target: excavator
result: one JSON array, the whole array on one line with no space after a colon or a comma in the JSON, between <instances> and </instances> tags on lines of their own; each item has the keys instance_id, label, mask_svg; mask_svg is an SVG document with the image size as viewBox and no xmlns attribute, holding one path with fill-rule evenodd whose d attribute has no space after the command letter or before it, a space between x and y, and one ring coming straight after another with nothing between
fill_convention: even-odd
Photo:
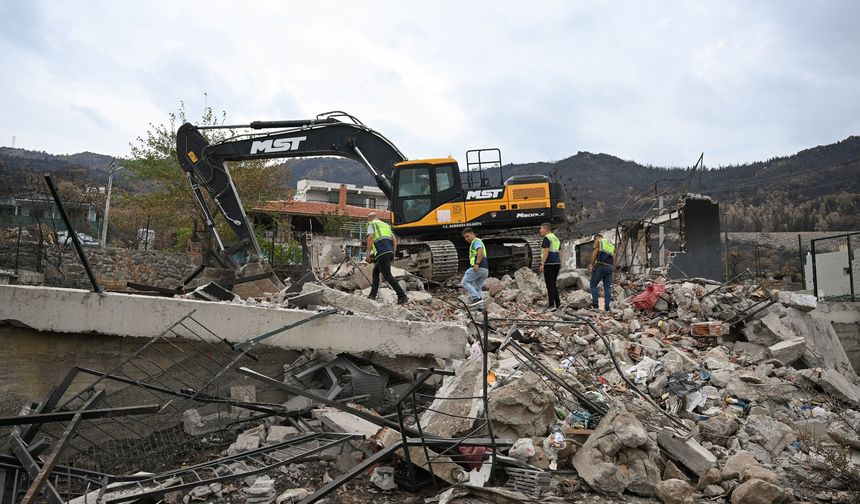
<instances>
[{"instance_id":1,"label":"excavator","mask_svg":"<svg viewBox=\"0 0 860 504\"><path fill-rule=\"evenodd\" d=\"M451 157L408 160L392 142L354 117L343 112L328 112L306 120L256 121L244 125L195 126L187 122L177 130L177 157L218 246L221 260L240 275L245 266L252 263L266 263L225 162L236 161L326 156L352 159L363 165L390 202L393 229L401 239L398 246L396 265L431 281L443 282L467 266L468 247L461 235L462 228L473 227L484 242L490 262L495 271L509 271L525 266L537 268L541 259L536 227L543 222L563 222L565 217L565 195L563 186L542 175L514 176L504 179L500 149L481 149L467 151L465 170ZM204 190L239 240L233 244L226 243L216 228L213 210L204 197ZM215 128L249 131L215 143L209 143L202 130Z\"/></svg>"}]
</instances>

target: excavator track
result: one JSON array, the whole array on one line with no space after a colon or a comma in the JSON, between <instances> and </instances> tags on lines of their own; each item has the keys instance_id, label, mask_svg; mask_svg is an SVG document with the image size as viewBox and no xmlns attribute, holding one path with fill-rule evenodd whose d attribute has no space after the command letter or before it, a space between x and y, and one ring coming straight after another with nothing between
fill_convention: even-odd
<instances>
[{"instance_id":1,"label":"excavator track","mask_svg":"<svg viewBox=\"0 0 860 504\"><path fill-rule=\"evenodd\" d=\"M458 252L453 242L446 240L433 240L421 242L401 242L397 248L406 252L405 257L397 260L396 265L405 269L411 273L426 279L441 283L458 273Z\"/></svg>"},{"instance_id":2,"label":"excavator track","mask_svg":"<svg viewBox=\"0 0 860 504\"><path fill-rule=\"evenodd\" d=\"M542 238L526 238L527 242L529 246L531 259L531 269L537 271L540 269L541 259L541 250Z\"/></svg>"}]
</instances>

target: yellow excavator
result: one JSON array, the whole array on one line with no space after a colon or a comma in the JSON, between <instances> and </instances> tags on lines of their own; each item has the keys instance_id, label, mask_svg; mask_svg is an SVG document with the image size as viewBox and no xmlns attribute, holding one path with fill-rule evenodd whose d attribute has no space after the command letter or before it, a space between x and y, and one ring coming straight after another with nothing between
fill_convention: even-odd
<instances>
[{"instance_id":1,"label":"yellow excavator","mask_svg":"<svg viewBox=\"0 0 860 504\"><path fill-rule=\"evenodd\" d=\"M323 156L335 156L356 160L366 168L389 200L394 232L402 238L398 247L397 264L426 279L442 282L466 267L468 246L461 236L461 229L473 227L485 243L492 270L509 271L525 266L537 268L541 259L536 227L543 222L563 223L565 216L564 186L542 175L513 176L505 180L500 149L468 150L464 170L452 157L408 160L393 143L352 116L342 112L329 112L307 120L257 121L244 125L218 126L195 126L187 122L177 131L177 156L219 247L222 261L237 271L247 263L265 261L224 161ZM202 195L205 189L239 240L231 245L225 242L216 229L212 210ZM250 132L211 145L200 130L214 128L244 129Z\"/></svg>"}]
</instances>

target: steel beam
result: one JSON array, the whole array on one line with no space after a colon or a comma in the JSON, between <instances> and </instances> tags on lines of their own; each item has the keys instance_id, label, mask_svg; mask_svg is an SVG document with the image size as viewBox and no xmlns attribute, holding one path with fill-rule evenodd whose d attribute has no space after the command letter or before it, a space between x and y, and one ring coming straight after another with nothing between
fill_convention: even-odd
<instances>
[{"instance_id":1,"label":"steel beam","mask_svg":"<svg viewBox=\"0 0 860 504\"><path fill-rule=\"evenodd\" d=\"M40 469L38 465L29 452L27 446L17 432L12 432L9 440L11 449L24 469L25 469L30 477L35 479L39 475ZM49 482L45 482L45 492L47 500L51 504L63 504L64 500L59 494L54 486Z\"/></svg>"},{"instance_id":2,"label":"steel beam","mask_svg":"<svg viewBox=\"0 0 860 504\"><path fill-rule=\"evenodd\" d=\"M81 423L83 413L88 410L102 398L104 394L104 390L98 390L91 396L75 414L54 446L51 452L44 461L43 465L35 477L32 478L32 482L20 504L31 504L39 495L46 484L62 452L65 448L68 442L74 435Z\"/></svg>"},{"instance_id":3,"label":"steel beam","mask_svg":"<svg viewBox=\"0 0 860 504\"><path fill-rule=\"evenodd\" d=\"M53 422L60 422L72 420L80 414L82 420L136 415L153 414L158 413L164 405L158 404L143 405L113 408L97 409L77 412L73 411L68 411L7 417L0 417L0 426L29 425L35 425Z\"/></svg>"}]
</instances>

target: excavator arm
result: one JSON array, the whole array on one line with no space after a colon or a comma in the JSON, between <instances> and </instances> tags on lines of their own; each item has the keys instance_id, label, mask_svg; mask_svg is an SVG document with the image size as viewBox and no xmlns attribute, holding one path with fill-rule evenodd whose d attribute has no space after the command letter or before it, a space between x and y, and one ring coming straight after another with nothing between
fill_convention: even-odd
<instances>
[{"instance_id":1,"label":"excavator arm","mask_svg":"<svg viewBox=\"0 0 860 504\"><path fill-rule=\"evenodd\" d=\"M309 120L271 121L256 121L247 125L198 127L186 122L177 132L177 154L179 162L188 177L193 192L220 249L222 261L236 271L246 263L263 262L262 253L225 162L261 159L273 159L318 156L334 156L352 159L361 163L373 176L378 186L390 200L392 195L392 178L395 163L406 160L402 153L386 138L351 116L341 113L328 113ZM203 195L203 190L209 195L216 208L224 217L240 242L228 248L215 227L213 212ZM215 128L232 129L246 128L256 130L211 145L200 130ZM338 118L348 118L348 123Z\"/></svg>"}]
</instances>

